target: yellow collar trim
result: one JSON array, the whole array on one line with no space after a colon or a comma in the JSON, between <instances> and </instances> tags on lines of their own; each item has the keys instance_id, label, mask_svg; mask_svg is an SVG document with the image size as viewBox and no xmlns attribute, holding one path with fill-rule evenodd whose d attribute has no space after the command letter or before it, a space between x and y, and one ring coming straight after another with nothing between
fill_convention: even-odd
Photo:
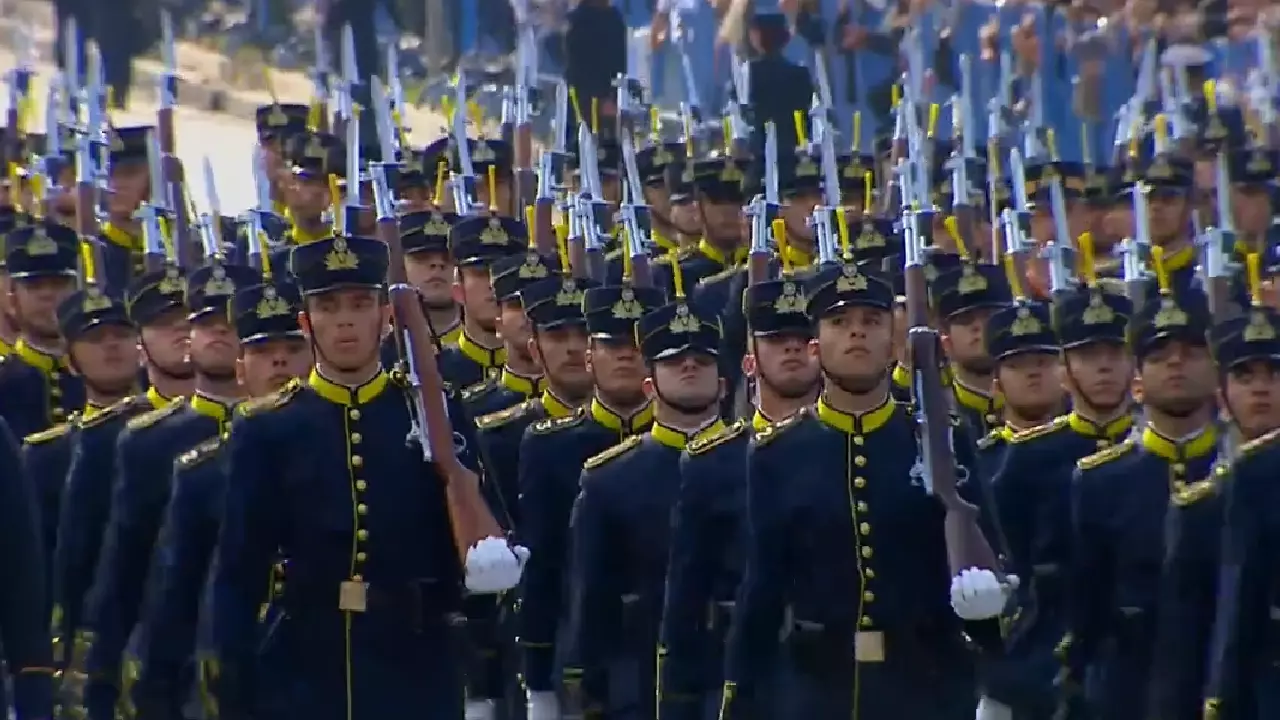
<instances>
[{"instance_id":1,"label":"yellow collar trim","mask_svg":"<svg viewBox=\"0 0 1280 720\"><path fill-rule=\"evenodd\" d=\"M127 249L139 249L141 246L140 239L123 229L110 223L106 223L101 226L101 235L114 244Z\"/></svg>"},{"instance_id":2,"label":"yellow collar trim","mask_svg":"<svg viewBox=\"0 0 1280 720\"><path fill-rule=\"evenodd\" d=\"M894 385L900 388L906 389L910 389L912 384L911 371L907 366L900 364L896 364L891 373L891 380Z\"/></svg>"},{"instance_id":3,"label":"yellow collar trim","mask_svg":"<svg viewBox=\"0 0 1280 720\"><path fill-rule=\"evenodd\" d=\"M974 411L984 414L998 413L1003 409L1004 399L1000 394L991 395L965 385L957 378L952 382L956 398L960 405Z\"/></svg>"},{"instance_id":4,"label":"yellow collar trim","mask_svg":"<svg viewBox=\"0 0 1280 720\"><path fill-rule=\"evenodd\" d=\"M802 250L796 247L789 242L784 249L782 255L793 270L807 267L813 263L813 256L809 253Z\"/></svg>"},{"instance_id":5,"label":"yellow collar trim","mask_svg":"<svg viewBox=\"0 0 1280 720\"><path fill-rule=\"evenodd\" d=\"M668 253L673 250L679 250L678 244L661 233L655 231L650 235L659 249L658 257Z\"/></svg>"},{"instance_id":6,"label":"yellow collar trim","mask_svg":"<svg viewBox=\"0 0 1280 720\"><path fill-rule=\"evenodd\" d=\"M221 424L227 422L230 417L233 406L226 405L201 394L197 393L192 396L190 402L191 409L198 413L216 420Z\"/></svg>"},{"instance_id":7,"label":"yellow collar trim","mask_svg":"<svg viewBox=\"0 0 1280 720\"><path fill-rule=\"evenodd\" d=\"M596 422L609 429L628 435L636 434L645 432L653 423L654 413L652 403L648 403L629 418L625 418L610 408L597 398L593 398L590 404L589 413Z\"/></svg>"},{"instance_id":8,"label":"yellow collar trim","mask_svg":"<svg viewBox=\"0 0 1280 720\"><path fill-rule=\"evenodd\" d=\"M506 351L504 347L492 349L485 348L469 337L464 331L460 331L457 343L458 349L467 357L485 369L498 368L506 362Z\"/></svg>"},{"instance_id":9,"label":"yellow collar trim","mask_svg":"<svg viewBox=\"0 0 1280 720\"><path fill-rule=\"evenodd\" d=\"M1216 426L1210 425L1190 440L1184 443L1168 438L1149 425L1143 429L1141 440L1143 447L1150 452L1172 462L1180 462L1207 456L1216 450L1218 437Z\"/></svg>"},{"instance_id":10,"label":"yellow collar trim","mask_svg":"<svg viewBox=\"0 0 1280 720\"><path fill-rule=\"evenodd\" d=\"M438 335L439 342L444 346L457 345L462 335L462 324L460 316L451 325Z\"/></svg>"},{"instance_id":11,"label":"yellow collar trim","mask_svg":"<svg viewBox=\"0 0 1280 720\"><path fill-rule=\"evenodd\" d=\"M19 338L13 348L13 353L22 359L29 365L47 374L59 369L66 369L68 365L65 357L56 357L39 350L27 343L25 339Z\"/></svg>"},{"instance_id":12,"label":"yellow collar trim","mask_svg":"<svg viewBox=\"0 0 1280 720\"><path fill-rule=\"evenodd\" d=\"M502 386L520 394L526 398L532 397L545 388L546 384L543 376L527 377L519 374L504 365L499 381Z\"/></svg>"},{"instance_id":13,"label":"yellow collar trim","mask_svg":"<svg viewBox=\"0 0 1280 720\"><path fill-rule=\"evenodd\" d=\"M772 421L767 418L758 408L753 415L751 421L751 426L754 432L758 432L772 424Z\"/></svg>"},{"instance_id":14,"label":"yellow collar trim","mask_svg":"<svg viewBox=\"0 0 1280 720\"><path fill-rule=\"evenodd\" d=\"M680 450L684 450L689 443L698 440L717 434L725 429L725 425L722 420L716 418L714 422L690 434L660 423L655 423L650 432L654 440L665 446Z\"/></svg>"},{"instance_id":15,"label":"yellow collar trim","mask_svg":"<svg viewBox=\"0 0 1280 720\"><path fill-rule=\"evenodd\" d=\"M557 418L566 417L575 413L575 408L560 400L548 387L542 391L540 398L540 402L550 418Z\"/></svg>"},{"instance_id":16,"label":"yellow collar trim","mask_svg":"<svg viewBox=\"0 0 1280 720\"><path fill-rule=\"evenodd\" d=\"M293 224L291 227L290 237L294 245L304 245L316 242L332 234L324 229L314 233L308 231L297 224Z\"/></svg>"},{"instance_id":17,"label":"yellow collar trim","mask_svg":"<svg viewBox=\"0 0 1280 720\"><path fill-rule=\"evenodd\" d=\"M367 404L380 395L389 386L389 376L381 370L368 381L359 386L354 388L336 383L326 378L313 368L308 378L307 382L311 389L326 400L335 404L346 406Z\"/></svg>"},{"instance_id":18,"label":"yellow collar trim","mask_svg":"<svg viewBox=\"0 0 1280 720\"><path fill-rule=\"evenodd\" d=\"M2 338L0 338L0 357L8 356L14 352L14 346Z\"/></svg>"},{"instance_id":19,"label":"yellow collar trim","mask_svg":"<svg viewBox=\"0 0 1280 720\"><path fill-rule=\"evenodd\" d=\"M817 406L817 415L820 420L829 426L848 434L863 434L873 432L887 424L895 413L896 405L887 394L884 401L874 409L860 414L851 414L836 409L828 404L824 398L819 399Z\"/></svg>"},{"instance_id":20,"label":"yellow collar trim","mask_svg":"<svg viewBox=\"0 0 1280 720\"><path fill-rule=\"evenodd\" d=\"M292 218L291 212L287 206L283 201L277 199L272 201L273 211L278 215L290 222L291 222Z\"/></svg>"},{"instance_id":21,"label":"yellow collar trim","mask_svg":"<svg viewBox=\"0 0 1280 720\"><path fill-rule=\"evenodd\" d=\"M1196 258L1196 248L1193 244L1166 256L1163 262L1166 271L1173 272L1179 271L1188 267Z\"/></svg>"},{"instance_id":22,"label":"yellow collar trim","mask_svg":"<svg viewBox=\"0 0 1280 720\"><path fill-rule=\"evenodd\" d=\"M731 264L735 265L741 263L746 259L747 251L745 248L736 248L731 260L725 253L714 246L704 237L698 243L698 249L703 255L716 262L723 267L728 268Z\"/></svg>"},{"instance_id":23,"label":"yellow collar trim","mask_svg":"<svg viewBox=\"0 0 1280 720\"><path fill-rule=\"evenodd\" d=\"M87 420L101 413L107 409L107 407L94 403L88 402L81 414L81 419Z\"/></svg>"},{"instance_id":24,"label":"yellow collar trim","mask_svg":"<svg viewBox=\"0 0 1280 720\"><path fill-rule=\"evenodd\" d=\"M154 410L167 405L172 401L172 398L168 398L162 395L155 386L150 386L146 392L145 397Z\"/></svg>"},{"instance_id":25,"label":"yellow collar trim","mask_svg":"<svg viewBox=\"0 0 1280 720\"><path fill-rule=\"evenodd\" d=\"M1113 441L1117 440L1129 432L1133 425L1133 416L1127 413L1101 425L1096 422L1073 411L1068 416L1069 427L1075 432L1086 437L1095 438L1105 438Z\"/></svg>"}]
</instances>

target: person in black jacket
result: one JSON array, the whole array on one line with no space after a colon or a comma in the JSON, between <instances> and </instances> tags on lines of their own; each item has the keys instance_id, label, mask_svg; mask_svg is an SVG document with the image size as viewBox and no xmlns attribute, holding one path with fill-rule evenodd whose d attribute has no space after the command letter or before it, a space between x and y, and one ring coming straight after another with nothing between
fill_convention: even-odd
<instances>
[{"instance_id":1,"label":"person in black jacket","mask_svg":"<svg viewBox=\"0 0 1280 720\"><path fill-rule=\"evenodd\" d=\"M617 75L627 71L627 30L622 14L606 0L581 0L568 16L568 29L565 37L566 83L576 96L576 112L580 113L566 130L570 148L576 146L577 123L584 120L591 124L598 120L607 127L607 119L616 115L615 91L613 83ZM598 103L599 118L592 117L593 99Z\"/></svg>"},{"instance_id":2,"label":"person in black jacket","mask_svg":"<svg viewBox=\"0 0 1280 720\"><path fill-rule=\"evenodd\" d=\"M814 86L808 70L784 57L782 52L791 37L786 17L779 12L759 12L753 16L749 37L757 57L749 62L748 101L752 109L753 146L756 157L763 157L766 122L773 122L776 127L778 148L793 148L799 145L793 113L799 111L807 114L814 92Z\"/></svg>"}]
</instances>

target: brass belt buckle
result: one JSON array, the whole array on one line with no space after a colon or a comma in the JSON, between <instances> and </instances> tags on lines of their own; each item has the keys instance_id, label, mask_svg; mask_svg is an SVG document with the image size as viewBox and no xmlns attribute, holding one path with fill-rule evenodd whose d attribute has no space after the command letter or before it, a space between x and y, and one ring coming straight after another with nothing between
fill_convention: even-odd
<instances>
[{"instance_id":1,"label":"brass belt buckle","mask_svg":"<svg viewBox=\"0 0 1280 720\"><path fill-rule=\"evenodd\" d=\"M884 635L882 631L858 631L855 635L855 658L858 663L877 663L884 662L885 656Z\"/></svg>"},{"instance_id":2,"label":"brass belt buckle","mask_svg":"<svg viewBox=\"0 0 1280 720\"><path fill-rule=\"evenodd\" d=\"M362 581L354 580L343 581L340 585L339 596L339 607L342 611L364 613L367 609L367 596L368 584Z\"/></svg>"}]
</instances>

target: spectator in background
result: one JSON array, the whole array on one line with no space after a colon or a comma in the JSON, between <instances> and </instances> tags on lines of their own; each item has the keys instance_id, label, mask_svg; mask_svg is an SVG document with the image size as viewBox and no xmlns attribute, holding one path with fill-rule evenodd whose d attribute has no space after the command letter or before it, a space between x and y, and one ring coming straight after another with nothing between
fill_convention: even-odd
<instances>
[{"instance_id":1,"label":"spectator in background","mask_svg":"<svg viewBox=\"0 0 1280 720\"><path fill-rule=\"evenodd\" d=\"M608 127L608 119L616 116L614 80L618 74L625 73L627 60L627 29L620 11L607 0L581 0L569 14L565 42L565 82L575 92L577 104L572 125L566 128L568 147L576 147L577 123L584 120L590 123L594 99L598 107L601 127Z\"/></svg>"}]
</instances>

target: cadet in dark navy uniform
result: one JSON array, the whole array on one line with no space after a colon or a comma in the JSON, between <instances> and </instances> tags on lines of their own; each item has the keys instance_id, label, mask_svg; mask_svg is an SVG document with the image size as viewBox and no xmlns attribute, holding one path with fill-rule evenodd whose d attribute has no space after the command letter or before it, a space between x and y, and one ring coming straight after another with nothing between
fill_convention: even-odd
<instances>
[{"instance_id":1,"label":"cadet in dark navy uniform","mask_svg":"<svg viewBox=\"0 0 1280 720\"><path fill-rule=\"evenodd\" d=\"M70 372L56 314L58 304L74 293L80 244L74 231L64 226L39 221L34 224L11 231L6 239L7 266L10 279L10 298L19 326L19 336L12 354L0 360L0 414L17 438L22 438L66 421L70 415L84 409L85 393L82 381Z\"/></svg>"},{"instance_id":2,"label":"cadet in dark navy uniform","mask_svg":"<svg viewBox=\"0 0 1280 720\"><path fill-rule=\"evenodd\" d=\"M747 249L744 244L741 214L745 198L742 186L745 167L735 160L727 158L713 158L694 162L695 196L703 228L703 236L696 246L688 250L658 258L654 265L655 284L671 293L675 288L671 268L672 258L678 260L681 278L688 293L703 279L741 264L745 260ZM722 307L703 308L718 313Z\"/></svg>"},{"instance_id":3,"label":"cadet in dark navy uniform","mask_svg":"<svg viewBox=\"0 0 1280 720\"><path fill-rule=\"evenodd\" d=\"M242 392L236 378L237 341L226 310L237 288L257 282L259 274L247 267L225 264L215 257L191 274L185 298L191 324L190 354L196 377L196 390L189 400L183 398L131 419L118 442L118 454L108 526L88 602L86 627L95 633L87 658L88 683L85 700L91 718L109 718L117 699L128 698L129 688L120 686L122 670L131 678L133 661L125 662L125 650L139 621L153 550L170 496L173 462L183 453L203 441L226 431L231 419L231 410Z\"/></svg>"},{"instance_id":4,"label":"cadet in dark navy uniform","mask_svg":"<svg viewBox=\"0 0 1280 720\"><path fill-rule=\"evenodd\" d=\"M13 709L18 720L39 720L53 717L52 687L54 670L48 626L44 552L40 536L40 525L34 491L22 466L17 441L4 422L0 420L0 570L8 583L5 602L0 605L0 655L5 662L13 685Z\"/></svg>"},{"instance_id":5,"label":"cadet in dark navy uniform","mask_svg":"<svg viewBox=\"0 0 1280 720\"><path fill-rule=\"evenodd\" d=\"M218 434L178 457L173 474L173 490L157 545L156 566L148 579L149 590L143 619L147 632L138 653L142 668L132 697L140 719L180 717L190 689L187 671L194 656L206 677L210 669L210 655L195 650L209 650L209 638L201 633L204 590L221 524L222 498L227 483L220 460L224 436ZM312 350L302 335L296 316L301 303L294 285L268 281L238 289L231 303L231 313L240 342L239 374L247 395L259 398L270 395L295 378L305 376L311 365Z\"/></svg>"},{"instance_id":6,"label":"cadet in dark navy uniform","mask_svg":"<svg viewBox=\"0 0 1280 720\"><path fill-rule=\"evenodd\" d=\"M1098 720L1148 717L1148 692L1155 662L1155 641L1161 604L1161 573L1166 551L1165 530L1168 508L1186 493L1197 493L1197 483L1213 476L1220 443L1214 399L1217 374L1205 336L1210 327L1206 295L1192 287L1173 292L1169 275L1156 259L1161 293L1145 300L1130 327L1129 344L1136 357L1146 425L1124 442L1078 461L1072 490L1073 532L1067 581L1068 637L1062 644L1066 701L1076 703L1082 692ZM1100 682L1084 684L1085 672L1099 673Z\"/></svg>"},{"instance_id":7,"label":"cadet in dark navy uniform","mask_svg":"<svg viewBox=\"0 0 1280 720\"><path fill-rule=\"evenodd\" d=\"M405 255L406 272L409 282L418 289L433 330L443 346L455 346L462 330L462 308L452 295L455 268L448 246L449 231L458 216L437 210L427 210L401 215L400 224Z\"/></svg>"},{"instance_id":8,"label":"cadet in dark navy uniform","mask_svg":"<svg viewBox=\"0 0 1280 720\"><path fill-rule=\"evenodd\" d=\"M1001 426L1003 400L992 388L995 363L988 351L984 337L987 322L994 312L1012 301L1013 295L1004 270L996 265L979 264L962 257L958 267L940 272L930 287L933 308L940 319L947 355L953 369L953 385L957 411L969 426L969 431L976 439Z\"/></svg>"},{"instance_id":9,"label":"cadet in dark navy uniform","mask_svg":"<svg viewBox=\"0 0 1280 720\"><path fill-rule=\"evenodd\" d=\"M674 302L644 315L636 331L649 372L644 386L654 405L654 427L586 461L582 474L581 489L574 509L571 536L572 566L569 639L571 663L565 675L580 673L584 714L623 718L655 717L655 664L669 545L669 518L680 488L679 459L689 442L715 435L725 430L717 410L724 389L716 360L722 334L717 316L694 309L680 296Z\"/></svg>"},{"instance_id":10,"label":"cadet in dark navy uniform","mask_svg":"<svg viewBox=\"0 0 1280 720\"><path fill-rule=\"evenodd\" d=\"M790 38L787 16L780 12L758 12L753 17L750 30L751 43L760 56L750 61L748 68L749 85L747 102L752 107L753 139L754 156L763 158L765 143L765 124L771 121L775 124L779 148L793 148L799 146L801 138L797 137L794 113L800 111L806 118L815 90L809 70L788 60L782 53Z\"/></svg>"},{"instance_id":11,"label":"cadet in dark navy uniform","mask_svg":"<svg viewBox=\"0 0 1280 720\"><path fill-rule=\"evenodd\" d=\"M672 533L659 652L659 716L673 720L713 718L718 714L723 678L723 645L742 572L742 557L745 541L745 475L747 445L754 434L812 403L818 390L818 360L807 350L812 334L801 284L789 276L779 280L761 282L748 288L744 303L751 334L751 345L745 364L758 392L754 416L739 420L718 435L690 443L680 466L681 484L672 522Z\"/></svg>"},{"instance_id":12,"label":"cadet in dark navy uniform","mask_svg":"<svg viewBox=\"0 0 1280 720\"><path fill-rule=\"evenodd\" d=\"M284 158L291 170L293 190L284 194L285 213L291 225L285 235L288 246L307 244L328 237L334 224L326 220L325 215L333 202L329 184L330 175L344 177L346 172L342 139L327 133L308 131L292 135L284 143ZM272 255L272 264L277 267L286 267L288 253L278 249Z\"/></svg>"},{"instance_id":13,"label":"cadet in dark navy uniform","mask_svg":"<svg viewBox=\"0 0 1280 720\"><path fill-rule=\"evenodd\" d=\"M524 254L527 247L525 230L522 223L508 218L486 217L467 217L456 220L450 232L450 248L458 271L453 291L463 306L463 327L456 346L444 348L438 359L444 380L457 389L469 387L499 373L506 360L506 351L497 335L499 308L495 300L489 267L500 258Z\"/></svg>"},{"instance_id":14,"label":"cadet in dark navy uniform","mask_svg":"<svg viewBox=\"0 0 1280 720\"><path fill-rule=\"evenodd\" d=\"M315 349L316 367L305 381L291 383L275 394L243 405L223 450L227 483L222 531L215 555L211 613L218 660L217 695L220 714L231 717L375 718L408 709L425 718L455 719L463 715L463 662L454 644L465 578L451 532L442 479L416 442L405 442L413 419L407 381L382 369L378 347L391 310L386 302L387 246L371 238L340 236L295 248L291 266L303 297L302 327ZM280 695L280 707L264 711L261 694L271 692L259 669L259 607L265 594L264 580L278 554L289 558L288 576L278 603L288 618L280 652L290 659L288 691ZM474 436L464 424L454 427L460 462L475 470Z\"/></svg>"},{"instance_id":15,"label":"cadet in dark navy uniform","mask_svg":"<svg viewBox=\"0 0 1280 720\"><path fill-rule=\"evenodd\" d=\"M630 437L648 431L654 415L643 389L644 367L636 341L636 322L646 312L663 304L662 291L621 285L590 288L585 292L583 306L589 338L587 362L596 390L586 407L565 418L548 418L534 423L525 433L520 449L519 492L520 539L531 551L520 612L520 642L524 649L523 672L529 695L530 719L559 717L558 693L565 652L562 640L567 621L568 597L569 522L584 461ZM565 685L576 691L582 678L570 674L563 677Z\"/></svg>"},{"instance_id":16,"label":"cadet in dark navy uniform","mask_svg":"<svg viewBox=\"0 0 1280 720\"><path fill-rule=\"evenodd\" d=\"M891 400L886 370L892 357L894 294L889 280L860 269L849 259L820 271L807 287L807 312L816 326L816 351L826 382L818 404L757 433L747 454L748 536L745 571L728 644L722 718L775 717L766 689L784 661L793 667L780 689L786 718L972 718L974 690L969 637L981 647L999 650L998 620L1008 593L990 570L967 569L952 578L943 533L944 510L925 490L920 477L916 422L910 409ZM961 477L960 493L978 503L982 484L963 425L956 420L954 446ZM950 583L951 607L945 602Z\"/></svg>"},{"instance_id":17,"label":"cadet in dark navy uniform","mask_svg":"<svg viewBox=\"0 0 1280 720\"><path fill-rule=\"evenodd\" d=\"M561 267L556 257L544 258L531 248L522 254L508 256L495 261L491 267L491 283L498 305L497 334L502 342L504 359L500 372L462 390L462 400L471 417L476 418L514 406L540 394L545 386L542 373L530 350L529 343L532 334L521 292L530 286L548 278Z\"/></svg>"},{"instance_id":18,"label":"cadet in dark navy uniform","mask_svg":"<svg viewBox=\"0 0 1280 720\"><path fill-rule=\"evenodd\" d=\"M137 278L125 297L130 320L137 328L149 387L145 394L134 395L78 423L60 511L53 565L53 619L56 663L64 673L60 701L65 708L81 705L87 652L94 634L86 628L84 611L108 519L116 465L116 442L129 420L145 412L158 409L191 392L193 375L187 356L190 328L184 303L185 283L179 271L173 267Z\"/></svg>"},{"instance_id":19,"label":"cadet in dark navy uniform","mask_svg":"<svg viewBox=\"0 0 1280 720\"><path fill-rule=\"evenodd\" d=\"M1058 700L1052 682L1060 666L1053 652L1066 630L1066 585L1071 539L1071 480L1078 460L1122 441L1133 426L1130 392L1134 364L1126 345L1126 329L1133 310L1129 299L1096 283L1090 273L1087 281L1054 300L1054 324L1062 351L1062 373L1073 411L1035 428L1012 434L1004 444L1003 457L992 482L997 516L1009 554L1008 566L1023 579L1017 596L1018 613L1007 633L1006 654L983 668L987 701L1004 705L1030 720L1051 718Z\"/></svg>"},{"instance_id":20,"label":"cadet in dark navy uniform","mask_svg":"<svg viewBox=\"0 0 1280 720\"><path fill-rule=\"evenodd\" d=\"M145 273L143 263L145 250L141 219L134 216L140 204L150 198L150 182L148 160L148 145L157 128L149 125L134 125L107 130L111 195L107 198L107 221L100 224L98 236L101 246L103 272L107 291L123 295L130 282Z\"/></svg>"}]
</instances>

